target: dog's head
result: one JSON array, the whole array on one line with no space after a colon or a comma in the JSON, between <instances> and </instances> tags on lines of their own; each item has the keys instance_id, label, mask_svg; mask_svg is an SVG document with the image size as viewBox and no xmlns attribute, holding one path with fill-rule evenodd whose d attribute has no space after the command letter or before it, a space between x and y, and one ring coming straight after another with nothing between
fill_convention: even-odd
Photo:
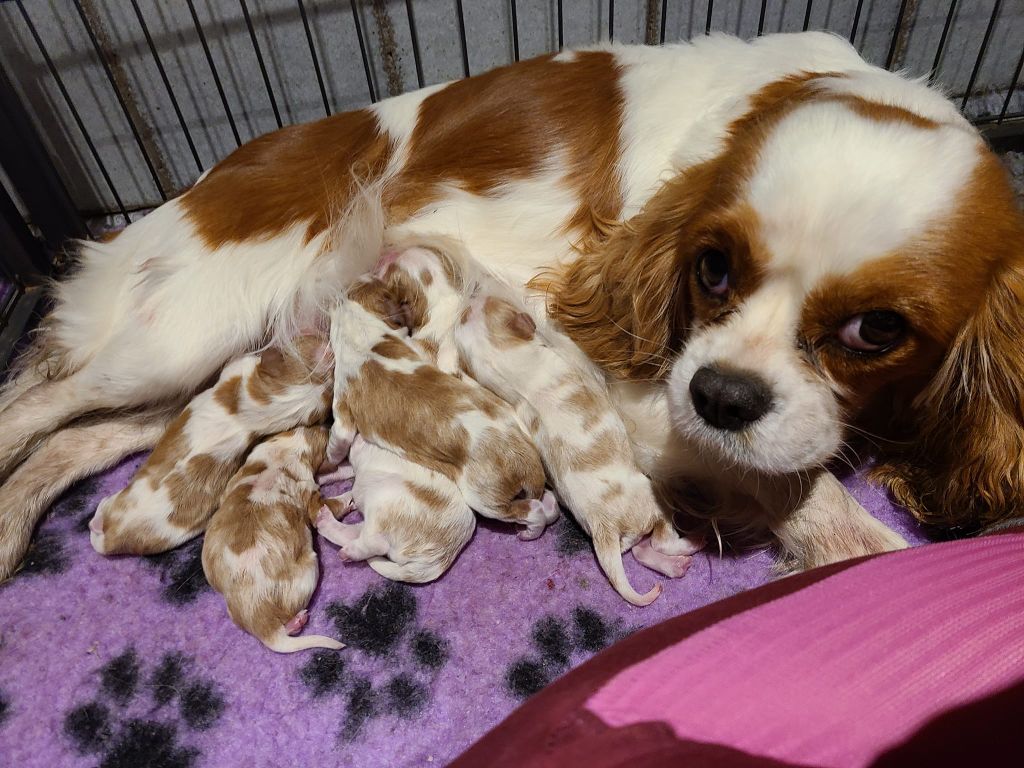
<instances>
[{"instance_id":1,"label":"dog's head","mask_svg":"<svg viewBox=\"0 0 1024 768\"><path fill-rule=\"evenodd\" d=\"M866 435L900 463L896 486L920 516L948 522L981 521L1005 517L1024 494L1024 351L1024 223L999 162L949 103L925 87L883 72L806 74L769 85L755 96L746 115L731 124L719 155L668 180L641 212L551 281L551 312L599 364L623 378L665 380L675 432L731 465L775 475L804 470L828 462L854 434Z\"/></svg>"}]
</instances>

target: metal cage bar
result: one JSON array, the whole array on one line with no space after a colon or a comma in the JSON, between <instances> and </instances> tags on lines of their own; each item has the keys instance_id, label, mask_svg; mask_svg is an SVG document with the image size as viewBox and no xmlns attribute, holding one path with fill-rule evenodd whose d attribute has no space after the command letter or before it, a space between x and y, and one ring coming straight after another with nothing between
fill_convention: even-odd
<instances>
[{"instance_id":1,"label":"metal cage bar","mask_svg":"<svg viewBox=\"0 0 1024 768\"><path fill-rule=\"evenodd\" d=\"M767 7L767 0L761 0L760 7L757 31L757 36L763 36L766 15Z\"/></svg>"},{"instance_id":2,"label":"metal cage bar","mask_svg":"<svg viewBox=\"0 0 1024 768\"><path fill-rule=\"evenodd\" d=\"M802 26L802 31L807 31L810 26L810 22L813 5L813 0L807 0L805 10Z\"/></svg>"},{"instance_id":3,"label":"metal cage bar","mask_svg":"<svg viewBox=\"0 0 1024 768\"><path fill-rule=\"evenodd\" d=\"M901 32L908 4L908 0L901 0L901 1L885 63L885 69L891 69L894 61Z\"/></svg>"},{"instance_id":4,"label":"metal cage bar","mask_svg":"<svg viewBox=\"0 0 1024 768\"><path fill-rule=\"evenodd\" d=\"M1007 116L1010 104L1019 80L1023 68L1024 70L1024 44L1022 44L1022 51L1017 63L1014 73L1008 85L1006 96L997 119L997 123L1003 123Z\"/></svg>"},{"instance_id":5,"label":"metal cage bar","mask_svg":"<svg viewBox=\"0 0 1024 768\"><path fill-rule=\"evenodd\" d=\"M165 88L180 126L183 131L187 144L195 162L198 172L202 174L203 166L189 128L162 63L143 15L136 0L130 0L131 4L144 36L149 50Z\"/></svg>"},{"instance_id":6,"label":"metal cage bar","mask_svg":"<svg viewBox=\"0 0 1024 768\"><path fill-rule=\"evenodd\" d=\"M303 0L296 0L310 53L326 117L332 114L321 69L305 7Z\"/></svg>"},{"instance_id":7,"label":"metal cage bar","mask_svg":"<svg viewBox=\"0 0 1024 768\"><path fill-rule=\"evenodd\" d=\"M712 27L713 12L714 6L713 0L708 0L706 15L705 34L710 34Z\"/></svg>"},{"instance_id":8,"label":"metal cage bar","mask_svg":"<svg viewBox=\"0 0 1024 768\"><path fill-rule=\"evenodd\" d=\"M350 0L350 5L354 28L356 32L371 103L377 102L377 96L370 67L367 51L362 28L355 0Z\"/></svg>"},{"instance_id":9,"label":"metal cage bar","mask_svg":"<svg viewBox=\"0 0 1024 768\"><path fill-rule=\"evenodd\" d=\"M940 38L933 61L932 67L929 74L929 82L933 82L938 70L946 45L950 29L956 12L958 0L951 0Z\"/></svg>"},{"instance_id":10,"label":"metal cage bar","mask_svg":"<svg viewBox=\"0 0 1024 768\"><path fill-rule=\"evenodd\" d=\"M422 88L425 84L419 43L412 0L405 0L406 13L409 25L413 56L417 79L418 87Z\"/></svg>"},{"instance_id":11,"label":"metal cage bar","mask_svg":"<svg viewBox=\"0 0 1024 768\"><path fill-rule=\"evenodd\" d=\"M231 130L237 147L242 144L236 123L218 72L211 54L206 37L194 6L193 0L186 0L192 20L203 50L205 58L208 64Z\"/></svg>"},{"instance_id":12,"label":"metal cage bar","mask_svg":"<svg viewBox=\"0 0 1024 768\"><path fill-rule=\"evenodd\" d=\"M462 0L456 0L458 30L461 49L464 76L470 77L470 69L468 55L468 47L463 4Z\"/></svg>"},{"instance_id":13,"label":"metal cage bar","mask_svg":"<svg viewBox=\"0 0 1024 768\"><path fill-rule=\"evenodd\" d=\"M563 4L563 0L557 0L557 16L558 38L558 47L560 52L564 47L564 25Z\"/></svg>"},{"instance_id":14,"label":"metal cage bar","mask_svg":"<svg viewBox=\"0 0 1024 768\"><path fill-rule=\"evenodd\" d=\"M511 26L514 59L516 62L520 61L520 51L516 0L510 0Z\"/></svg>"},{"instance_id":15,"label":"metal cage bar","mask_svg":"<svg viewBox=\"0 0 1024 768\"><path fill-rule=\"evenodd\" d=\"M127 225L130 221L126 208L108 171L98 152L89 132L84 123L61 77L43 43L35 27L20 1L16 4L25 22L64 101L102 177L117 206ZM4 89L8 88L4 82Z\"/></svg>"},{"instance_id":16,"label":"metal cage bar","mask_svg":"<svg viewBox=\"0 0 1024 768\"><path fill-rule=\"evenodd\" d=\"M119 104L158 192L162 200L168 200L168 195L161 182L159 176L142 139L138 128L135 124L123 95L117 84L110 66L91 25L78 0L73 0L76 10L87 33L94 50L101 63L103 70Z\"/></svg>"},{"instance_id":17,"label":"metal cage bar","mask_svg":"<svg viewBox=\"0 0 1024 768\"><path fill-rule=\"evenodd\" d=\"M986 53L997 18L1001 9L1002 0L995 0L994 6L991 14L966 88L960 106L961 112L965 109L968 101L971 96Z\"/></svg>"},{"instance_id":18,"label":"metal cage bar","mask_svg":"<svg viewBox=\"0 0 1024 768\"><path fill-rule=\"evenodd\" d=\"M861 15L862 13L864 0L857 0L851 31L849 38L850 44L854 46L857 33L859 29Z\"/></svg>"},{"instance_id":19,"label":"metal cage bar","mask_svg":"<svg viewBox=\"0 0 1024 768\"><path fill-rule=\"evenodd\" d=\"M276 123L279 128L283 127L283 122L264 61L261 48L259 44L247 5L246 0L239 0L240 5L248 32L257 60L268 98L270 102Z\"/></svg>"}]
</instances>

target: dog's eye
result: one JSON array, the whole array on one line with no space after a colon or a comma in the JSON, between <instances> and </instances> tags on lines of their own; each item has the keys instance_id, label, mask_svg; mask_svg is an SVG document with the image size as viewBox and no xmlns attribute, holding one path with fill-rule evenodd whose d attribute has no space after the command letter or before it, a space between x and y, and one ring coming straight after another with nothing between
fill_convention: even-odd
<instances>
[{"instance_id":1,"label":"dog's eye","mask_svg":"<svg viewBox=\"0 0 1024 768\"><path fill-rule=\"evenodd\" d=\"M840 329L838 335L839 341L847 348L856 352L873 353L885 351L894 345L904 334L906 324L904 319L897 313L886 310L873 310L850 318Z\"/></svg>"},{"instance_id":2,"label":"dog's eye","mask_svg":"<svg viewBox=\"0 0 1024 768\"><path fill-rule=\"evenodd\" d=\"M730 287L729 282L729 261L727 256L723 251L716 249L705 249L699 256L697 262L697 273L698 279L703 289L712 296L723 297L728 293Z\"/></svg>"}]
</instances>

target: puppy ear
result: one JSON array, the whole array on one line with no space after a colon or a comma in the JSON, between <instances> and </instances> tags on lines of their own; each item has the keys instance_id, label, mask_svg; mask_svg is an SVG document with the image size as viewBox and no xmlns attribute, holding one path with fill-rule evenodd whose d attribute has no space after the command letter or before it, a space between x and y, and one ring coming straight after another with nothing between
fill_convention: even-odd
<instances>
[{"instance_id":1,"label":"puppy ear","mask_svg":"<svg viewBox=\"0 0 1024 768\"><path fill-rule=\"evenodd\" d=\"M525 341L529 341L533 339L536 331L536 323L530 315L524 312L517 312L509 316L506 322L506 326L513 335Z\"/></svg>"},{"instance_id":2,"label":"puppy ear","mask_svg":"<svg viewBox=\"0 0 1024 768\"><path fill-rule=\"evenodd\" d=\"M909 465L895 470L896 478L889 478L894 494L924 522L949 527L971 530L1022 514L1024 498L1024 305L1024 259L1018 259L995 275L982 305L954 341L937 375L917 402L920 433Z\"/></svg>"}]
</instances>

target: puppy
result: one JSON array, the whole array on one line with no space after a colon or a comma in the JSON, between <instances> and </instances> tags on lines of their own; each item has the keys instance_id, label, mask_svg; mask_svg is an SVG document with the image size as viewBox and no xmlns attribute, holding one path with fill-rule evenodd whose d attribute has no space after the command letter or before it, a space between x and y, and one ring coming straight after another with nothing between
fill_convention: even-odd
<instances>
[{"instance_id":1,"label":"puppy","mask_svg":"<svg viewBox=\"0 0 1024 768\"><path fill-rule=\"evenodd\" d=\"M394 452L414 463L443 475L456 484L470 508L485 516L526 526L519 534L522 539L536 539L558 515L553 495L544 489L545 475L537 450L519 427L511 407L479 385L444 372L423 358L396 317L394 297L380 279L368 277L356 284L332 314L331 342L335 352L334 420L325 468L337 466L347 455L357 432L368 441Z\"/></svg>"},{"instance_id":2,"label":"puppy","mask_svg":"<svg viewBox=\"0 0 1024 768\"><path fill-rule=\"evenodd\" d=\"M152 554L172 549L202 532L232 474L239 468L247 450L260 436L278 433L295 426L313 424L324 420L330 406L331 381L326 337L310 335L297 339L290 353L275 348L241 358L226 366L215 386L197 396L171 424L128 487L102 501L89 525L91 543L99 554Z\"/></svg>"},{"instance_id":3,"label":"puppy","mask_svg":"<svg viewBox=\"0 0 1024 768\"><path fill-rule=\"evenodd\" d=\"M397 318L424 355L446 373L461 375L452 332L467 297L467 290L475 284L478 271L461 244L449 239L437 237L419 237L414 240L394 241L387 243L372 274L383 282L392 301Z\"/></svg>"},{"instance_id":4,"label":"puppy","mask_svg":"<svg viewBox=\"0 0 1024 768\"><path fill-rule=\"evenodd\" d=\"M468 373L514 406L543 457L548 474L560 498L592 538L598 561L615 590L633 605L648 605L662 593L660 583L642 596L629 585L622 563L621 554L632 547L636 558L649 567L673 578L683 575L700 544L680 537L658 506L649 479L637 469L627 432L608 398L605 386L585 367L578 365L565 349L569 341L556 339L554 331L541 335L532 317L507 301L482 292L468 305L455 332L455 342Z\"/></svg>"},{"instance_id":5,"label":"puppy","mask_svg":"<svg viewBox=\"0 0 1024 768\"><path fill-rule=\"evenodd\" d=\"M475 518L455 483L440 473L418 465L388 450L375 446L357 435L350 450L349 457L355 473L355 481L351 491L334 500L343 515L355 508L362 512L363 522L358 524L344 524L335 519L329 504L321 507L316 526L324 537L341 547L340 554L345 561L369 560L369 565L384 577L397 581L423 583L435 580L447 570L471 538L475 529Z\"/></svg>"},{"instance_id":6,"label":"puppy","mask_svg":"<svg viewBox=\"0 0 1024 768\"><path fill-rule=\"evenodd\" d=\"M258 444L237 473L231 478L222 501L209 524L202 551L203 570L211 586L225 598L229 614L235 624L279 654L314 648L341 649L344 645L333 638L315 635L290 637L303 629L309 617L306 608L320 576L309 527L321 507L321 497L313 472L324 456L328 433L325 427L305 427L281 433Z\"/></svg>"}]
</instances>

